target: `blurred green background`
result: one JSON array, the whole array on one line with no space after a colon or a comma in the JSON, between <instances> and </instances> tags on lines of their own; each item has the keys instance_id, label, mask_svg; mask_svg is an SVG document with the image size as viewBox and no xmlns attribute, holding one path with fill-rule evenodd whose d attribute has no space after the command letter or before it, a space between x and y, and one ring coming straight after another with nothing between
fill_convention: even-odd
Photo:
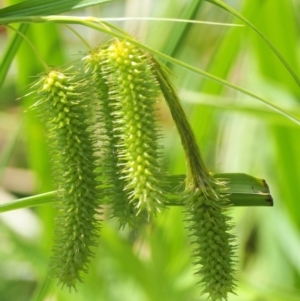
<instances>
[{"instance_id":1,"label":"blurred green background","mask_svg":"<svg viewBox=\"0 0 300 301\"><path fill-rule=\"evenodd\" d=\"M256 100L176 66L168 65L172 70L174 82L195 133L206 164L213 172L242 172L266 179L275 202L275 207L233 208L231 212L236 226L234 230L238 239L237 296L231 294L228 301L300 301L300 126L267 108ZM45 205L34 208L17 210L0 214L0 301L87 301L183 301L206 300L205 296L200 296L201 288L193 274L190 245L181 208L170 208L162 212L153 222L134 233L127 229L120 231L113 220L104 221L95 258L90 266L90 271L77 293L57 287L56 282L48 279L48 264L52 246L54 213L53 206ZM225 79L264 97L300 118L300 89L278 59L255 32L248 27L230 27L157 21L126 20L113 22L144 43L171 56ZM11 65L8 59L8 47L17 45L11 43L14 33L0 25L1 77L7 63L9 69L0 91L0 204L14 199L52 190L51 161L47 152L44 128L33 111L27 110L35 100L32 96L24 97L38 74L44 71L42 66L26 43L22 42ZM300 1L296 0L229 0L225 1L247 18L265 34L300 76L299 58ZM129 0L110 2L66 13L99 17L148 17L193 19L216 22L242 23L227 12L205 1L163 0ZM71 31L61 25L35 24L21 28L32 42L47 64L51 66L61 65L79 58L87 49ZM161 103L161 122L165 135L165 160L171 174L185 173L185 164L180 142L166 105ZM110 37L87 28L73 26L93 47L105 41ZM19 1L0 1L0 8Z\"/></svg>"}]
</instances>

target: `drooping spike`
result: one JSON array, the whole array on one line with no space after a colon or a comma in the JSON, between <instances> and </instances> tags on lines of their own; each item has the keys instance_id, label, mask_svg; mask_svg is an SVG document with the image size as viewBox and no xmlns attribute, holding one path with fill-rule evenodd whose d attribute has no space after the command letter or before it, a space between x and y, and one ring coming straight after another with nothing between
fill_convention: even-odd
<instances>
[{"instance_id":1,"label":"drooping spike","mask_svg":"<svg viewBox=\"0 0 300 301\"><path fill-rule=\"evenodd\" d=\"M152 58L153 63L152 68L168 105L179 133L185 154L187 164L187 169L185 199L185 211L191 235L193 238L193 248L194 262L204 288L203 293L208 293L212 301L223 300L227 300L228 293L233 292L235 287L234 270L234 236L230 234L231 224L231 218L226 214L229 207L229 201L224 194L223 190L226 185L216 180L208 171L200 154L196 139L185 113L181 105L177 94L169 79L167 71L158 61Z\"/></svg>"},{"instance_id":2,"label":"drooping spike","mask_svg":"<svg viewBox=\"0 0 300 301\"><path fill-rule=\"evenodd\" d=\"M118 165L121 171L121 178L126 184L124 188L129 199L136 209L136 214L145 211L149 214L156 214L164 204L164 198L161 184L163 180L163 176L159 140L159 132L157 125L155 104L157 100L159 92L159 87L150 67L150 62L146 54L137 47L130 43L125 41L114 41L109 44L105 51L105 61L103 67L103 75L109 90L109 95L111 102L114 131L118 139L118 143L116 146L116 153L118 157Z\"/></svg>"},{"instance_id":3,"label":"drooping spike","mask_svg":"<svg viewBox=\"0 0 300 301\"><path fill-rule=\"evenodd\" d=\"M123 177L121 163L118 154L118 146L120 143L120 134L114 123L114 108L112 100L110 99L109 88L106 81L104 68L105 54L104 47L100 47L91 51L84 59L86 73L90 76L91 79L89 83L91 93L95 98L97 105L97 112L96 112L98 123L100 127L99 135L101 143L100 151L101 155L101 160L100 164L103 174L106 178L106 190L105 197L107 201L111 206L112 213L112 217L117 219L121 228L122 228L128 225L132 228L136 228L146 220L144 214L137 215L138 211L132 202L131 203L125 188L127 184L125 179Z\"/></svg>"},{"instance_id":4,"label":"drooping spike","mask_svg":"<svg viewBox=\"0 0 300 301\"><path fill-rule=\"evenodd\" d=\"M56 237L51 266L53 275L59 279L59 283L70 288L76 288L76 284L82 281L82 273L87 271L88 264L93 254L91 248L96 245L99 227L99 221L96 216L99 212L99 191L96 187L100 183L96 180L95 165L96 160L94 144L95 138L91 129L94 125L90 116L91 110L88 99L84 91L84 85L76 76L64 73L56 70L52 70L43 76L34 87L38 87L38 94L39 100L36 105L44 122L46 123L53 165L53 176L58 194L58 212L55 229Z\"/></svg>"}]
</instances>

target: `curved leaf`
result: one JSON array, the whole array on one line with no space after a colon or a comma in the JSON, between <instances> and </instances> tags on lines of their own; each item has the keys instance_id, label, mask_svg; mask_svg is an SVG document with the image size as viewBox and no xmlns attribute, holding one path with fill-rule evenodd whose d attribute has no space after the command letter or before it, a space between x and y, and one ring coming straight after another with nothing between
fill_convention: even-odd
<instances>
[{"instance_id":1,"label":"curved leaf","mask_svg":"<svg viewBox=\"0 0 300 301\"><path fill-rule=\"evenodd\" d=\"M9 6L0 10L0 17L25 16L36 15L36 16L56 14L67 12L73 10L95 5L107 2L113 1L115 0L63 0L65 1L57 0L29 0L13 5Z\"/></svg>"}]
</instances>

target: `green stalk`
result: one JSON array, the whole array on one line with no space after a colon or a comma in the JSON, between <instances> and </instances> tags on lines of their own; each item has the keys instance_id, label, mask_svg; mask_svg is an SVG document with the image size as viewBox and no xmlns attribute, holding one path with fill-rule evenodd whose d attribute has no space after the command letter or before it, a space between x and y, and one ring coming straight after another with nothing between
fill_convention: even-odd
<instances>
[{"instance_id":1,"label":"green stalk","mask_svg":"<svg viewBox=\"0 0 300 301\"><path fill-rule=\"evenodd\" d=\"M200 187L205 191L207 187L211 187L211 176L207 169L201 156L198 148L195 136L189 123L186 115L180 103L180 101L174 88L171 84L169 80L167 72L164 68L158 61L153 58L153 72L155 72L163 94L168 105L172 116L181 139L184 150L186 155L187 165L187 177L186 181L187 191L191 187Z\"/></svg>"},{"instance_id":2,"label":"green stalk","mask_svg":"<svg viewBox=\"0 0 300 301\"><path fill-rule=\"evenodd\" d=\"M18 200L3 204L0 205L0 213L6 212L14 210L32 207L43 205L45 205L52 204L57 202L56 195L57 197L57 191L52 191L45 193L36 195L18 199Z\"/></svg>"},{"instance_id":3,"label":"green stalk","mask_svg":"<svg viewBox=\"0 0 300 301\"><path fill-rule=\"evenodd\" d=\"M228 197L231 206L244 206L246 207L253 206L273 206L273 201L267 184L264 180L241 173L226 173L222 174L215 174L214 177L219 181L226 181L227 191L224 192ZM19 199L18 200L0 205L0 213L6 212L19 209L39 206L44 205L54 205L56 202L57 190L49 192ZM181 199L184 192L184 182L187 175L177 175L175 176L168 176L166 181L168 185L165 189L167 193L167 199L166 206L183 206L185 201ZM110 205L110 202L104 200L103 205Z\"/></svg>"},{"instance_id":4,"label":"green stalk","mask_svg":"<svg viewBox=\"0 0 300 301\"><path fill-rule=\"evenodd\" d=\"M48 22L73 24L77 24L89 27L94 29L108 34L121 39L125 39L129 41L133 44L157 56L166 61L177 65L211 80L240 92L253 98L257 99L262 102L266 106L284 116L299 125L300 125L300 119L287 112L283 109L279 107L262 97L252 92L211 74L187 64L179 60L173 58L165 54L143 44L137 41L132 38L126 33L119 28L118 31L114 31L110 28L112 28L116 30L116 26L108 25L104 22L101 21L101 19L92 17L82 17L60 16L48 16L42 17L33 16L29 17L16 17L0 18L0 24L21 23L41 23Z\"/></svg>"}]
</instances>

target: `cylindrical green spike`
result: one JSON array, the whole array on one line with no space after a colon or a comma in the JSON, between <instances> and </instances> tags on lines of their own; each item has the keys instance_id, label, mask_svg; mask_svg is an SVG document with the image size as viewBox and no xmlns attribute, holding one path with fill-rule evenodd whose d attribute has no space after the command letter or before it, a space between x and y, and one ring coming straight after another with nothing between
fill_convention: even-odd
<instances>
[{"instance_id":1,"label":"cylindrical green spike","mask_svg":"<svg viewBox=\"0 0 300 301\"><path fill-rule=\"evenodd\" d=\"M193 237L193 247L195 263L197 270L196 274L201 275L204 288L203 292L208 294L213 301L227 299L227 294L233 291L235 286L233 277L234 271L233 264L234 266L234 237L228 232L231 228L229 216L226 213L229 203L225 196L220 194L224 185L214 179L207 169L202 158L193 132L174 88L170 82L169 77L165 69L159 62L152 58L153 63L152 68L168 105L182 142L185 153L187 165L187 169L185 199L185 205L187 218L190 230Z\"/></svg>"},{"instance_id":2,"label":"cylindrical green spike","mask_svg":"<svg viewBox=\"0 0 300 301\"><path fill-rule=\"evenodd\" d=\"M146 211L150 214L155 214L164 205L164 197L162 191L162 169L160 157L159 132L157 126L155 110L155 105L159 92L158 84L149 66L150 62L146 54L142 52L139 48L125 41L114 41L108 45L105 52L104 73L104 77L109 90L109 96L111 101L114 130L118 139L118 143L116 146L116 151L118 158L118 165L121 169L121 178L125 181L126 185L124 188L130 201L135 207L138 213Z\"/></svg>"},{"instance_id":3,"label":"cylindrical green spike","mask_svg":"<svg viewBox=\"0 0 300 301\"><path fill-rule=\"evenodd\" d=\"M112 213L112 217L118 220L120 227L124 227L128 225L132 228L138 227L145 219L144 214L137 215L138 210L132 202L131 203L125 188L127 183L123 176L121 162L118 153L118 146L120 143L120 133L114 122L114 107L109 94L109 88L106 82L104 69L105 51L103 47L92 50L84 59L86 73L90 76L89 88L91 93L95 99L96 103L98 124L100 127L99 136L101 144L100 151L101 155L100 164L102 172L106 179L106 190L105 197L107 201L111 206Z\"/></svg>"},{"instance_id":4,"label":"cylindrical green spike","mask_svg":"<svg viewBox=\"0 0 300 301\"><path fill-rule=\"evenodd\" d=\"M195 264L200 266L196 273L202 278L201 282L204 286L203 293L208 293L212 301L227 299L227 294L233 291L235 286L233 277L234 271L234 256L232 243L234 236L227 232L231 229L230 219L224 212L228 206L226 198L216 195L209 198L197 189L194 194L190 196L186 203L189 226L193 240Z\"/></svg>"},{"instance_id":5,"label":"cylindrical green spike","mask_svg":"<svg viewBox=\"0 0 300 301\"><path fill-rule=\"evenodd\" d=\"M87 265L92 255L91 247L95 245L98 234L98 221L97 216L99 208L99 194L96 188L97 184L95 171L94 138L90 130L93 125L90 116L91 110L86 96L82 88L82 84L78 78L52 69L37 82L39 100L37 104L40 113L47 127L51 154L52 158L54 183L58 191L58 213L55 230L56 238L51 265L53 276L58 277L60 283L70 288L76 288L77 282L82 282L82 272L87 272Z\"/></svg>"}]
</instances>

